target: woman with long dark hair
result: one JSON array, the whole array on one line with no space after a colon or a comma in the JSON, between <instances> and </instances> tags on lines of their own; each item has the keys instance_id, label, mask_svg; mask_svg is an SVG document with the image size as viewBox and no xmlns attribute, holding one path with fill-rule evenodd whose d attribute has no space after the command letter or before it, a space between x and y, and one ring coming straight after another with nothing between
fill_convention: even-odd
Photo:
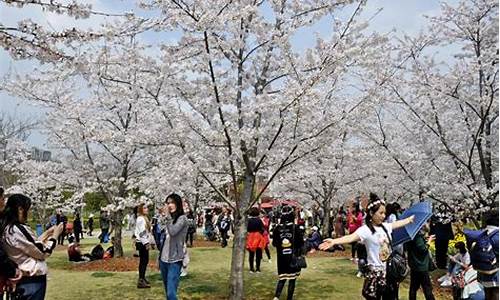
<instances>
[{"instance_id":1,"label":"woman with long dark hair","mask_svg":"<svg viewBox=\"0 0 500 300\"><path fill-rule=\"evenodd\" d=\"M3 217L0 226L0 233L4 248L10 258L17 264L19 269L24 275L17 285L15 293L20 299L35 300L43 300L45 297L47 282L47 274L48 268L45 260L51 255L52 251L57 246L57 239L63 230L63 224L61 223L48 229L37 239L31 228L27 225L29 212L31 205L31 199L24 195L20 194L14 194L8 197Z\"/></svg>"},{"instance_id":2,"label":"woman with long dark hair","mask_svg":"<svg viewBox=\"0 0 500 300\"><path fill-rule=\"evenodd\" d=\"M162 230L162 235L160 238L160 269L165 290L167 300L177 300L177 291L180 279L183 261L185 253L185 240L188 228L188 221L183 208L182 198L177 194L173 193L166 198L164 206L160 210L160 218L159 222Z\"/></svg>"},{"instance_id":3,"label":"woman with long dark hair","mask_svg":"<svg viewBox=\"0 0 500 300\"><path fill-rule=\"evenodd\" d=\"M139 288L150 288L150 284L145 276L147 267L149 260L149 251L151 248L150 240L151 242L151 224L148 217L148 207L144 204L140 204L137 208L137 215L134 233L135 239L135 247L139 254L139 276L137 286Z\"/></svg>"},{"instance_id":4,"label":"woman with long dark hair","mask_svg":"<svg viewBox=\"0 0 500 300\"><path fill-rule=\"evenodd\" d=\"M370 196L370 202L367 206L367 214L365 220L365 224L359 228L353 233L337 239L325 239L323 243L318 247L322 250L326 250L336 245L350 243L357 241L361 241L366 246L367 252L367 261L368 269L363 287L362 295L367 299L374 299L394 300L395 296L394 291L389 288L386 283L386 262L390 255L390 237L393 230L404 226L414 221L414 216L391 223L384 223L385 217L385 201L372 193Z\"/></svg>"}]
</instances>

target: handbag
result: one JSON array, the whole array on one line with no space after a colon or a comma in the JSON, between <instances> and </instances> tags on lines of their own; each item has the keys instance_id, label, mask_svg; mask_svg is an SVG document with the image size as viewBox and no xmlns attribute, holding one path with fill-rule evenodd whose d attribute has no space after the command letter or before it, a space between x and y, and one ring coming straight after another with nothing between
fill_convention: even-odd
<instances>
[{"instance_id":1,"label":"handbag","mask_svg":"<svg viewBox=\"0 0 500 300\"><path fill-rule=\"evenodd\" d=\"M293 253L292 251L292 256L290 264L290 267L297 269L302 269L307 268L307 264L305 256L301 253L295 253L298 252L294 249ZM295 234L296 228L294 223L292 235L293 242L293 246L295 246Z\"/></svg>"},{"instance_id":2,"label":"handbag","mask_svg":"<svg viewBox=\"0 0 500 300\"><path fill-rule=\"evenodd\" d=\"M388 258L386 262L386 276L389 281L397 282L398 283L403 281L409 272L409 268L405 256L400 253L392 248L392 241L390 236L387 231L383 225L381 225L389 240L390 245L392 251Z\"/></svg>"},{"instance_id":3,"label":"handbag","mask_svg":"<svg viewBox=\"0 0 500 300\"><path fill-rule=\"evenodd\" d=\"M298 256L296 255L292 255L292 260L290 265L292 268L296 268L300 269L307 268L307 265L305 257L302 255Z\"/></svg>"}]
</instances>

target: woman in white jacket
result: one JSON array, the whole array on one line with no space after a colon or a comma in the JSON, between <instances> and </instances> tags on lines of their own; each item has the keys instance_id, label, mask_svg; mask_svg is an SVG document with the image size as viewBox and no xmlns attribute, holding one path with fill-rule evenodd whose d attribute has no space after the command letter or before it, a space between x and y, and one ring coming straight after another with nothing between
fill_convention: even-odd
<instances>
[{"instance_id":1,"label":"woman in white jacket","mask_svg":"<svg viewBox=\"0 0 500 300\"><path fill-rule=\"evenodd\" d=\"M20 194L12 194L8 199L0 226L0 236L5 250L9 257L17 266L22 273L22 277L16 286L16 290L12 295L15 299L38 300L44 300L47 284L47 275L48 269L46 260L51 254L57 243L57 239L63 230L63 224L51 227L37 239L30 227L26 224L28 220L28 215L31 205L31 199L24 195Z\"/></svg>"},{"instance_id":2,"label":"woman in white jacket","mask_svg":"<svg viewBox=\"0 0 500 300\"><path fill-rule=\"evenodd\" d=\"M139 277L137 285L138 288L150 288L150 284L145 276L146 271L149 260L149 251L151 247L151 224L148 217L148 207L144 204L139 204L137 211L137 217L135 227L134 234L136 238L136 248L139 253Z\"/></svg>"}]
</instances>

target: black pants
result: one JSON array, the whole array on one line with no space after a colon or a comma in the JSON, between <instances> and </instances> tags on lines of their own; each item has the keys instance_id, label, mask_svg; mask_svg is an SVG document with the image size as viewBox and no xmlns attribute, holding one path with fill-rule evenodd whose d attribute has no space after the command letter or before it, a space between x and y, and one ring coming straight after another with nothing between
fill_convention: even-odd
<instances>
[{"instance_id":1,"label":"black pants","mask_svg":"<svg viewBox=\"0 0 500 300\"><path fill-rule=\"evenodd\" d=\"M351 253L353 260L356 256L357 244L359 243L355 242L352 242L351 245Z\"/></svg>"},{"instance_id":2,"label":"black pants","mask_svg":"<svg viewBox=\"0 0 500 300\"><path fill-rule=\"evenodd\" d=\"M436 264L437 268L442 269L447 269L447 255L449 240L447 239L436 239L435 242L435 246L436 250L435 254Z\"/></svg>"},{"instance_id":3,"label":"black pants","mask_svg":"<svg viewBox=\"0 0 500 300\"><path fill-rule=\"evenodd\" d=\"M145 279L145 275L147 267L149 260L149 250L147 250L146 246L141 243L137 242L136 243L136 248L139 252L139 260L140 258L139 265L139 279Z\"/></svg>"},{"instance_id":4,"label":"black pants","mask_svg":"<svg viewBox=\"0 0 500 300\"><path fill-rule=\"evenodd\" d=\"M269 245L266 245L265 250L264 248L267 257L269 261L270 259L271 261L271 256L269 248Z\"/></svg>"},{"instance_id":5,"label":"black pants","mask_svg":"<svg viewBox=\"0 0 500 300\"><path fill-rule=\"evenodd\" d=\"M221 245L223 248L227 246L228 242L227 243L228 235L228 231L226 230L222 230L221 232L220 230L221 240Z\"/></svg>"},{"instance_id":6,"label":"black pants","mask_svg":"<svg viewBox=\"0 0 500 300\"><path fill-rule=\"evenodd\" d=\"M58 239L58 243L59 245L63 245L64 243L64 241L66 233L64 229L59 236Z\"/></svg>"},{"instance_id":7,"label":"black pants","mask_svg":"<svg viewBox=\"0 0 500 300\"><path fill-rule=\"evenodd\" d=\"M80 241L80 232L76 231L74 232L75 240L78 244Z\"/></svg>"},{"instance_id":8,"label":"black pants","mask_svg":"<svg viewBox=\"0 0 500 300\"><path fill-rule=\"evenodd\" d=\"M249 258L250 270L253 271L259 271L260 273L260 268L262 257L262 250L261 248L257 248L255 252L251 251L249 251ZM254 257L255 259L256 265L256 269L254 269Z\"/></svg>"},{"instance_id":9,"label":"black pants","mask_svg":"<svg viewBox=\"0 0 500 300\"><path fill-rule=\"evenodd\" d=\"M189 230L186 236L186 244L191 247L192 245L193 247L194 233L195 232L190 232Z\"/></svg>"},{"instance_id":10,"label":"black pants","mask_svg":"<svg viewBox=\"0 0 500 300\"><path fill-rule=\"evenodd\" d=\"M422 287L423 292L426 300L433 300L435 299L432 292L432 285L429 274L428 272L420 272L411 270L410 277L411 275L410 281L409 296L409 300L416 300L416 295L419 288Z\"/></svg>"},{"instance_id":11,"label":"black pants","mask_svg":"<svg viewBox=\"0 0 500 300\"><path fill-rule=\"evenodd\" d=\"M295 288L296 279L290 279L289 278L288 283L287 300L292 300ZM275 297L278 298L280 297L282 291L287 280L285 279L278 281L275 293Z\"/></svg>"}]
</instances>

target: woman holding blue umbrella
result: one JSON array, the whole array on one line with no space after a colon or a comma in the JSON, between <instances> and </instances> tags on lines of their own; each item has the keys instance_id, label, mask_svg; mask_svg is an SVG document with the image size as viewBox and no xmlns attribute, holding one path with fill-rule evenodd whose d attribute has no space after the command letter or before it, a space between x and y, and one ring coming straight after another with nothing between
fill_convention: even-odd
<instances>
[{"instance_id":1,"label":"woman holding blue umbrella","mask_svg":"<svg viewBox=\"0 0 500 300\"><path fill-rule=\"evenodd\" d=\"M393 229L397 229L413 222L415 216L410 217L390 223L385 223L385 209L386 203L375 194L370 193L370 201L366 208L367 212L365 224L359 228L352 234L336 239L325 239L321 245L319 246L320 250L327 250L335 245L346 244L359 241L365 245L367 250L367 258L369 270L366 276L363 286L362 296L366 299L370 299L377 300L381 299L386 300L394 300L396 297L394 290L388 287L386 281L386 262L391 252L390 237Z\"/></svg>"}]
</instances>

